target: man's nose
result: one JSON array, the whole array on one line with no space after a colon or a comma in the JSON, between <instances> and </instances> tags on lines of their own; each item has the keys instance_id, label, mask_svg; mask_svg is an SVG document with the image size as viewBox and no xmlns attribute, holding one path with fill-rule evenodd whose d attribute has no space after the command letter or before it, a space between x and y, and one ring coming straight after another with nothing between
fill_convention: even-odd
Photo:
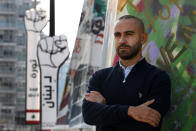
<instances>
[{"instance_id":1,"label":"man's nose","mask_svg":"<svg viewBox=\"0 0 196 131\"><path fill-rule=\"evenodd\" d=\"M119 40L119 43L122 44L126 43L127 42L125 37L123 36L121 36Z\"/></svg>"}]
</instances>

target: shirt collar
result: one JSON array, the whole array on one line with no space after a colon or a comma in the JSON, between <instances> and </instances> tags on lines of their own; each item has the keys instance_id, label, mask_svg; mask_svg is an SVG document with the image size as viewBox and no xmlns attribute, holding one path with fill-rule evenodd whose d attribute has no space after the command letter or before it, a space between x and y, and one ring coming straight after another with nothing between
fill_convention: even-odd
<instances>
[{"instance_id":1,"label":"shirt collar","mask_svg":"<svg viewBox=\"0 0 196 131\"><path fill-rule=\"evenodd\" d=\"M120 62L120 61L119 59L119 64L122 69L125 70L130 70L139 62L143 59L145 58L143 56L138 62L132 65L127 67L123 66Z\"/></svg>"}]
</instances>

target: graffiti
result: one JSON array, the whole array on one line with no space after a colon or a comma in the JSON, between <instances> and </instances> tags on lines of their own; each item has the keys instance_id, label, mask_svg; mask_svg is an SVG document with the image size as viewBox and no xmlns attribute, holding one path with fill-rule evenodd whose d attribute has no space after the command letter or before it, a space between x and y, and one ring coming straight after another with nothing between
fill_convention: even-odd
<instances>
[{"instance_id":1,"label":"graffiti","mask_svg":"<svg viewBox=\"0 0 196 131\"><path fill-rule=\"evenodd\" d=\"M32 63L32 67L31 65L32 69L32 73L30 73L32 78L36 79L35 78L37 77L38 71L38 65L36 60L34 59L33 59L29 61L31 62L29 63Z\"/></svg>"},{"instance_id":2,"label":"graffiti","mask_svg":"<svg viewBox=\"0 0 196 131\"><path fill-rule=\"evenodd\" d=\"M188 18L191 22L191 24L187 26L188 25L184 25L180 26L179 31L177 32L179 36L178 38L180 39L184 39L186 41L184 42L190 43L191 42L193 33L195 33L195 31L194 31L196 28L196 22L194 18L196 18L196 13L193 13L196 11L195 10L191 11L188 15Z\"/></svg>"},{"instance_id":3,"label":"graffiti","mask_svg":"<svg viewBox=\"0 0 196 131\"><path fill-rule=\"evenodd\" d=\"M48 105L49 108L54 108L54 104L55 105L53 101L51 101L53 96L52 95L52 85L44 85L43 88L45 88L45 94L43 94L44 99ZM52 83L52 76L44 76L44 79L48 79L48 83Z\"/></svg>"},{"instance_id":4,"label":"graffiti","mask_svg":"<svg viewBox=\"0 0 196 131\"><path fill-rule=\"evenodd\" d=\"M90 15L91 17L91 11L90 13L92 6L89 2L90 2L89 0L88 2L84 2L84 3L80 19L79 25L79 29L77 30L79 30L78 34L80 31L80 34L85 33L89 33L91 30L91 20Z\"/></svg>"},{"instance_id":5,"label":"graffiti","mask_svg":"<svg viewBox=\"0 0 196 131\"><path fill-rule=\"evenodd\" d=\"M171 13L170 9L168 5L163 5L162 8L165 8L168 14L168 16L163 16L163 14L162 10L158 10L158 16L154 16L154 18L150 18L150 16L148 12L145 12L145 17L146 15L149 24L145 27L148 29L150 28L150 25L155 33L156 32L156 28L155 28L154 24L158 18L159 16L160 18L160 19L164 20L168 20L170 18L171 14ZM142 10L140 9L139 11L139 8L133 4L130 0L128 0L128 4L136 11L139 12ZM180 11L180 12L184 12L184 11L177 2L179 0L170 0L170 3L175 2L173 3L177 6Z\"/></svg>"},{"instance_id":6,"label":"graffiti","mask_svg":"<svg viewBox=\"0 0 196 131\"><path fill-rule=\"evenodd\" d=\"M83 21L85 17L85 13L86 12L82 11L80 19L79 26L80 26Z\"/></svg>"},{"instance_id":7,"label":"graffiti","mask_svg":"<svg viewBox=\"0 0 196 131\"><path fill-rule=\"evenodd\" d=\"M186 50L188 47L188 46L186 43L181 50L177 53L175 57L174 58L173 53L175 49L175 47L176 49L179 44L179 42L175 41L171 48L169 48L169 44L170 45L173 38L174 38L174 34L172 34L169 39L168 42L167 42L165 47L161 47L160 50L163 57L166 63L167 64L169 65L170 64L169 61L170 60L171 62L175 62ZM168 60L167 56L168 54L169 59L169 60ZM166 54L167 52L167 55Z\"/></svg>"},{"instance_id":8,"label":"graffiti","mask_svg":"<svg viewBox=\"0 0 196 131\"><path fill-rule=\"evenodd\" d=\"M76 41L75 46L73 52L74 53L79 53L81 50L81 44L80 46L81 39L80 38L76 38Z\"/></svg>"},{"instance_id":9,"label":"graffiti","mask_svg":"<svg viewBox=\"0 0 196 131\"><path fill-rule=\"evenodd\" d=\"M141 0L137 1L133 0L119 0L119 6L118 10L120 15L123 15L123 13L139 16L144 22L146 26L145 27L149 36L148 42L146 44L143 49L143 54L149 62L166 70L170 76L172 81L172 105L170 111L163 121L162 130L167 131L173 130L176 131L183 130L181 131L196 130L196 54L195 50L196 48L195 44L196 36L195 37L196 31L196 1L190 1L168 0L151 0L147 1Z\"/></svg>"},{"instance_id":10,"label":"graffiti","mask_svg":"<svg viewBox=\"0 0 196 131\"><path fill-rule=\"evenodd\" d=\"M97 36L96 41L95 39L95 44L103 44L103 40L104 36L103 31L100 31L98 35Z\"/></svg>"},{"instance_id":11,"label":"graffiti","mask_svg":"<svg viewBox=\"0 0 196 131\"><path fill-rule=\"evenodd\" d=\"M61 104L60 103L60 108L58 122L60 124L65 123L71 125L69 126L73 126L77 124L81 124L83 121L81 114L81 107L83 98L87 88L88 82L90 75L100 67L102 53L101 53L103 45L103 41L104 33L105 22L106 6L107 0L84 0L83 10L81 15L79 28L78 30L77 37L71 60L70 62L70 66L66 80L66 84L65 86Z\"/></svg>"},{"instance_id":12,"label":"graffiti","mask_svg":"<svg viewBox=\"0 0 196 131\"><path fill-rule=\"evenodd\" d=\"M106 10L105 6L106 7L105 3L101 0L96 0L94 4L94 8L93 13L94 13L94 17L92 21L91 31L96 37L94 42L95 44L99 44L102 45L103 43L103 37L104 37L103 33L105 25L105 16Z\"/></svg>"},{"instance_id":13,"label":"graffiti","mask_svg":"<svg viewBox=\"0 0 196 131\"><path fill-rule=\"evenodd\" d=\"M102 1L104 0L94 0L94 6L93 13L98 17L103 17L105 15L106 11L106 7L105 2Z\"/></svg>"},{"instance_id":14,"label":"graffiti","mask_svg":"<svg viewBox=\"0 0 196 131\"><path fill-rule=\"evenodd\" d=\"M105 25L104 21L105 22L103 18L101 17L96 17L93 19L92 26L91 30L93 34L98 35L100 31L102 31L104 28L104 23Z\"/></svg>"}]
</instances>

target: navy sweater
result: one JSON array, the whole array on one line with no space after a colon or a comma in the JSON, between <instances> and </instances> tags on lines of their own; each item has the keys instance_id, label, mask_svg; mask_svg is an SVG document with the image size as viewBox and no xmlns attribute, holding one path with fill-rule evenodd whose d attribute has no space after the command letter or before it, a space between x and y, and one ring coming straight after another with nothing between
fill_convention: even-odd
<instances>
[{"instance_id":1,"label":"navy sweater","mask_svg":"<svg viewBox=\"0 0 196 131\"><path fill-rule=\"evenodd\" d=\"M100 70L94 73L90 79L87 93L88 91L98 91L105 97L107 104L104 104L83 100L82 111L84 121L88 124L92 125L96 125L97 131L159 131L161 127L162 119L163 117L169 109L170 103L170 95L171 91L170 86L171 86L169 77L165 71L161 70L154 66L147 63L145 59L143 59L134 66L132 70L127 77L125 82L123 82L124 78L123 70L121 68L118 63L115 67L112 67ZM155 128L148 124L147 123L139 122L133 119L127 114L129 106L136 106L142 104L151 99L155 99L155 102L149 106L156 110L160 113L162 117L160 122L159 127Z\"/></svg>"}]
</instances>

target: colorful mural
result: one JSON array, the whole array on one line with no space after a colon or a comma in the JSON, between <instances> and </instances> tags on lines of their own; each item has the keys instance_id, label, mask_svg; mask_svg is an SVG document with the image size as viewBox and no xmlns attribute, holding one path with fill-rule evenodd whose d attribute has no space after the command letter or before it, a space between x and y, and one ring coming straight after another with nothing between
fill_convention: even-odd
<instances>
[{"instance_id":1,"label":"colorful mural","mask_svg":"<svg viewBox=\"0 0 196 131\"><path fill-rule=\"evenodd\" d=\"M169 74L172 80L172 105L170 110L164 120L162 128L163 131L172 131L170 130L179 131L196 131L196 66L196 28L196 1L186 0L178 1L180 0L119 0L117 11L117 18L123 15L128 14L134 15L140 17L144 22L146 26L145 29L149 36L148 41L145 45L143 49L143 54L149 62L166 70Z\"/></svg>"},{"instance_id":2,"label":"colorful mural","mask_svg":"<svg viewBox=\"0 0 196 131\"><path fill-rule=\"evenodd\" d=\"M143 54L148 61L149 62L166 70L170 76L172 81L172 95L171 99L172 103L170 110L165 118L163 122L162 129L164 131L172 131L170 130L179 131L196 131L196 51L196 44L194 43L196 40L196 1L187 0L178 1L180 0L110 0L85 0L80 22L75 46L66 80L66 83L60 107L60 113L58 123L68 123L71 125L81 124L82 120L81 115L81 101L84 95L90 75L99 68L110 66L116 62L118 58L115 53L113 38L113 28L116 19L123 15L128 14L134 15L140 17L144 22L146 31L148 34L148 40L143 48ZM107 2L107 12L105 15L106 7Z\"/></svg>"}]
</instances>

